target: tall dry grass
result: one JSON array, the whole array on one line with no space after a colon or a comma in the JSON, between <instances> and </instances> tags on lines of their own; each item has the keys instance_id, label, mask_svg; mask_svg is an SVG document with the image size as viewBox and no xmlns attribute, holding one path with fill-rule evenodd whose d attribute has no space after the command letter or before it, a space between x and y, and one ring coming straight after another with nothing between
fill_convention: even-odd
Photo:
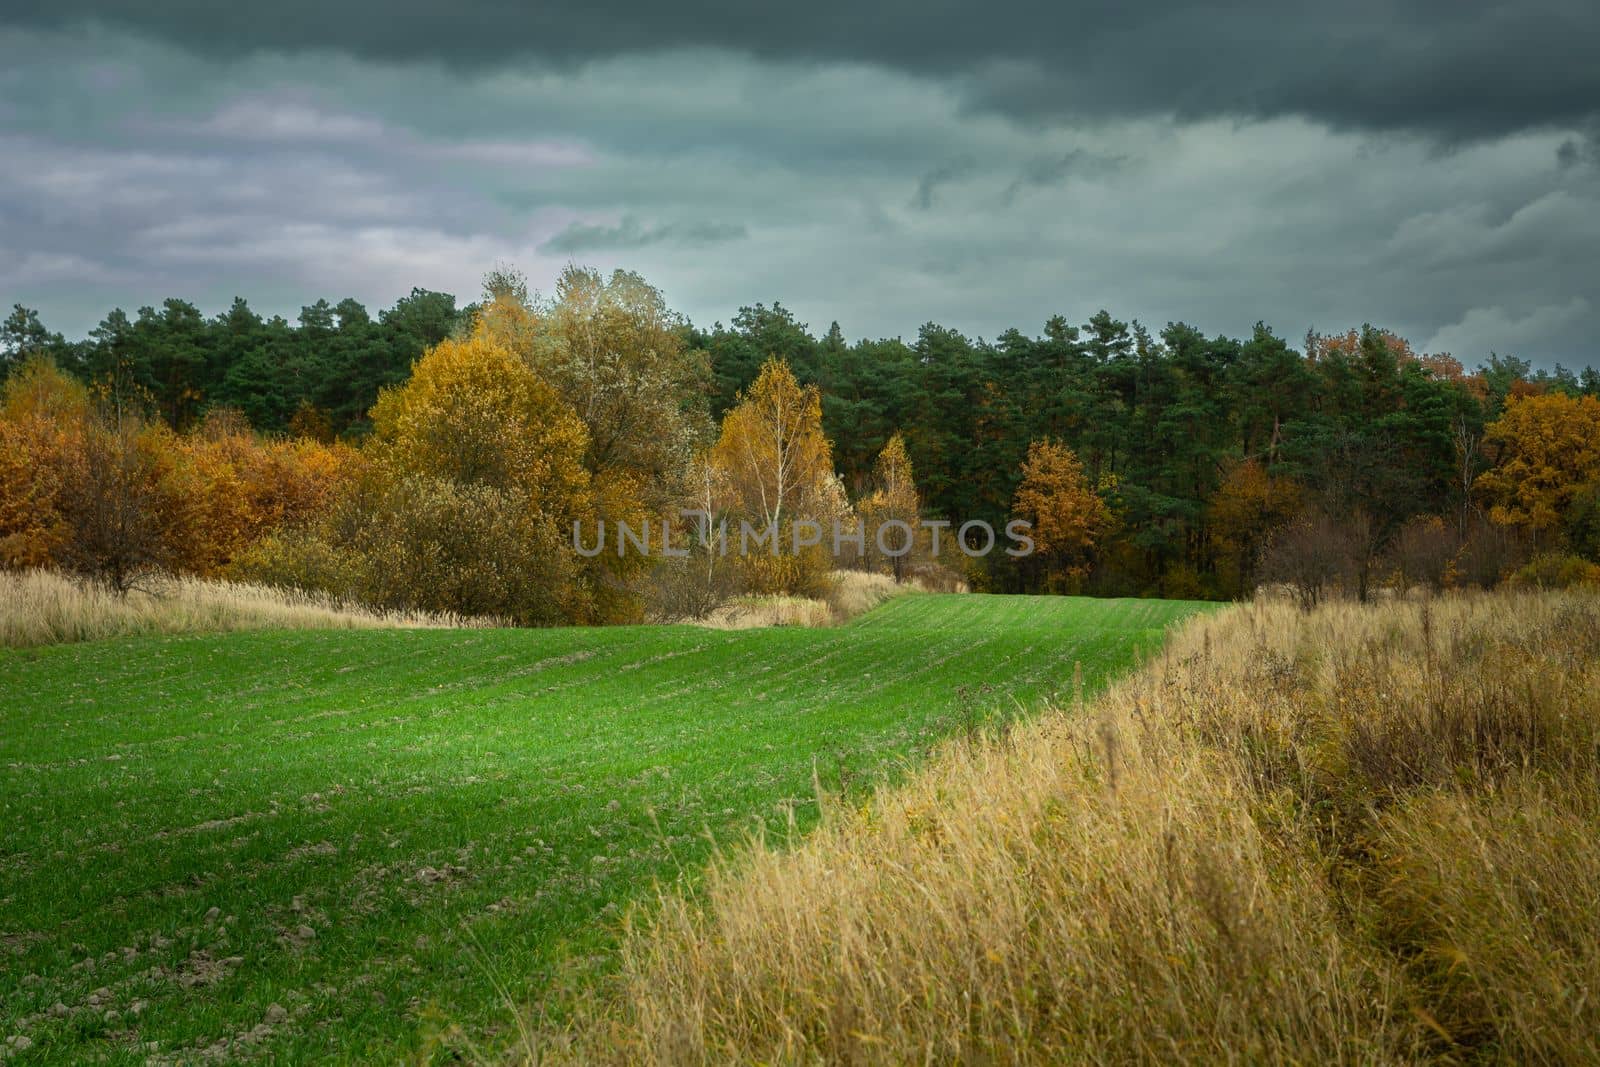
<instances>
[{"instance_id":1,"label":"tall dry grass","mask_svg":"<svg viewBox=\"0 0 1600 1067\"><path fill-rule=\"evenodd\" d=\"M101 639L135 634L213 632L252 629L277 629L405 627L447 627L467 624L465 620L422 613L380 613L342 605L316 595L262 586L182 577L155 577L123 597L96 584L81 582L48 570L0 571L0 647L25 647Z\"/></svg>"},{"instance_id":2,"label":"tall dry grass","mask_svg":"<svg viewBox=\"0 0 1600 1067\"><path fill-rule=\"evenodd\" d=\"M1423 1060L1600 1061L1600 596L1506 592L1365 607L1335 603L1306 614L1287 604L1245 605L1189 624L1160 657L1087 708L1068 708L989 740L954 742L923 770L863 808L836 811L796 850L755 845L709 870L692 899L670 892L628 923L616 983L562 1036L532 1050L553 1060L643 1063L1042 1063L1066 1061L1390 1062Z\"/></svg>"},{"instance_id":3,"label":"tall dry grass","mask_svg":"<svg viewBox=\"0 0 1600 1067\"><path fill-rule=\"evenodd\" d=\"M716 629L744 629L775 626L822 627L839 624L866 612L895 596L925 590L916 580L897 583L892 577L876 573L846 570L833 572L829 577L828 590L825 598L772 595L734 597L697 624Z\"/></svg>"}]
</instances>

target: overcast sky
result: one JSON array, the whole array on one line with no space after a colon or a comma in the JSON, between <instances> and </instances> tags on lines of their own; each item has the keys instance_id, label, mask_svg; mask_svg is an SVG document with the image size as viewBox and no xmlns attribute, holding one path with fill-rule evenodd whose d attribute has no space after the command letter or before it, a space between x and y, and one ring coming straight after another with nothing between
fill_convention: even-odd
<instances>
[{"instance_id":1,"label":"overcast sky","mask_svg":"<svg viewBox=\"0 0 1600 1067\"><path fill-rule=\"evenodd\" d=\"M291 319L309 301L354 296L377 309L418 285L474 298L486 268L511 261L543 288L566 261L639 270L698 324L729 320L740 305L781 300L820 333L836 318L849 337L911 335L929 319L989 338L1012 325L1034 334L1056 312L1080 322L1099 308L1158 327L1179 318L1210 332L1245 333L1260 318L1291 338L1373 322L1474 365L1494 349L1547 365L1600 363L1600 5L1590 0L1316 4L1245 0L1208 10L1177 0L1154 4L825 0L779 8L745 2L293 0L231 8L200 0L8 0L0 10L0 300L38 307L49 327L80 337L107 311L182 295L214 314L236 294Z\"/></svg>"}]
</instances>

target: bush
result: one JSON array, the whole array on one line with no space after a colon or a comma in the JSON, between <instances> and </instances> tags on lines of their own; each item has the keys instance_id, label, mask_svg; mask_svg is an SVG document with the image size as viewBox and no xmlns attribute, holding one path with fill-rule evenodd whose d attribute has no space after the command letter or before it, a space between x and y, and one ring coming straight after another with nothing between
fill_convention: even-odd
<instances>
[{"instance_id":1,"label":"bush","mask_svg":"<svg viewBox=\"0 0 1600 1067\"><path fill-rule=\"evenodd\" d=\"M760 596L781 595L818 599L825 598L831 582L831 560L824 546L806 546L798 554L792 552L786 543L778 555L768 554L765 549L756 549L752 543L750 551L734 560L741 588L747 593ZM785 528L784 537L790 536ZM737 536L730 533L730 540Z\"/></svg>"},{"instance_id":2,"label":"bush","mask_svg":"<svg viewBox=\"0 0 1600 1067\"><path fill-rule=\"evenodd\" d=\"M916 564L910 570L910 578L913 583L926 591L940 593L960 593L968 591L969 584L962 572L953 569L937 561Z\"/></svg>"},{"instance_id":3,"label":"bush","mask_svg":"<svg viewBox=\"0 0 1600 1067\"><path fill-rule=\"evenodd\" d=\"M1160 584L1160 596L1168 599L1195 600L1217 599L1217 592L1213 584L1194 567L1183 563L1176 563L1167 567L1162 576Z\"/></svg>"},{"instance_id":4,"label":"bush","mask_svg":"<svg viewBox=\"0 0 1600 1067\"><path fill-rule=\"evenodd\" d=\"M1580 585L1600 585L1600 564L1595 564L1575 555L1555 553L1541 553L1513 573L1511 580L1517 586L1545 589L1563 589Z\"/></svg>"},{"instance_id":5,"label":"bush","mask_svg":"<svg viewBox=\"0 0 1600 1067\"><path fill-rule=\"evenodd\" d=\"M350 552L336 547L319 531L311 529L285 529L266 535L241 553L227 568L228 578L283 590L295 589L324 594L342 602L361 601L364 582L361 558Z\"/></svg>"},{"instance_id":6,"label":"bush","mask_svg":"<svg viewBox=\"0 0 1600 1067\"><path fill-rule=\"evenodd\" d=\"M1261 572L1265 579L1287 585L1303 608L1310 609L1331 595L1355 585L1359 548L1356 537L1349 528L1321 511L1307 513L1280 531L1270 543L1263 557Z\"/></svg>"},{"instance_id":7,"label":"bush","mask_svg":"<svg viewBox=\"0 0 1600 1067\"><path fill-rule=\"evenodd\" d=\"M264 439L251 432L241 416L225 410L212 412L195 432L182 436L162 431L156 451L160 462L159 506L170 563L176 569L205 576L219 575L251 542L281 527L302 527L323 515L359 466L359 455L346 446L324 445L308 439L288 441Z\"/></svg>"},{"instance_id":8,"label":"bush","mask_svg":"<svg viewBox=\"0 0 1600 1067\"><path fill-rule=\"evenodd\" d=\"M493 616L520 625L551 625L588 616L584 589L577 580L579 570L574 549L543 513L515 494L486 485L474 485L411 474L373 486L350 505L343 519L351 527L346 543L359 560L357 592L364 602L385 609L434 611L469 616Z\"/></svg>"},{"instance_id":9,"label":"bush","mask_svg":"<svg viewBox=\"0 0 1600 1067\"><path fill-rule=\"evenodd\" d=\"M1594 483L1578 493L1566 516L1565 529L1568 544L1574 552L1592 561L1600 562L1600 483Z\"/></svg>"},{"instance_id":10,"label":"bush","mask_svg":"<svg viewBox=\"0 0 1600 1067\"><path fill-rule=\"evenodd\" d=\"M105 584L118 593L125 593L149 572L168 566L173 556L164 535L159 509L160 437L131 415L118 412L85 420L79 453L62 473L58 506L68 534L54 555L56 564L76 575Z\"/></svg>"},{"instance_id":11,"label":"bush","mask_svg":"<svg viewBox=\"0 0 1600 1067\"><path fill-rule=\"evenodd\" d=\"M697 544L689 557L660 559L648 573L643 582L646 617L652 620L664 622L705 619L739 592L738 577L733 561L720 558Z\"/></svg>"}]
</instances>

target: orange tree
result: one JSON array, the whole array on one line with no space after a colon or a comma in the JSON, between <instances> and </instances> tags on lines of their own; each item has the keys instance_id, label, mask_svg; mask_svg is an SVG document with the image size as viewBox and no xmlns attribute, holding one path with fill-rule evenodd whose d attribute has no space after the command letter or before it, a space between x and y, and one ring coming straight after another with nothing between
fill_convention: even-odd
<instances>
[{"instance_id":1,"label":"orange tree","mask_svg":"<svg viewBox=\"0 0 1600 1067\"><path fill-rule=\"evenodd\" d=\"M195 431L181 436L161 427L150 430L159 470L159 510L173 568L209 576L220 574L249 544L281 526L303 526L321 517L359 465L359 455L348 446L321 443L311 439L267 440L252 432L242 418L225 410L213 410Z\"/></svg>"},{"instance_id":2,"label":"orange tree","mask_svg":"<svg viewBox=\"0 0 1600 1067\"><path fill-rule=\"evenodd\" d=\"M15 567L42 566L55 562L70 531L62 511L64 480L81 458L84 432L89 412L88 392L44 357L33 357L20 364L6 380L0 395L0 566Z\"/></svg>"}]
</instances>

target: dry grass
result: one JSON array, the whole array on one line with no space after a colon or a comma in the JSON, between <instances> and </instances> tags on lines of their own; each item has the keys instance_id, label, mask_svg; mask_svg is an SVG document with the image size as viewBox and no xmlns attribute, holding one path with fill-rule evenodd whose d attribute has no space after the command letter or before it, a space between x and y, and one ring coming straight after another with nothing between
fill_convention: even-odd
<instances>
[{"instance_id":1,"label":"dry grass","mask_svg":"<svg viewBox=\"0 0 1600 1067\"><path fill-rule=\"evenodd\" d=\"M47 570L0 571L0 647L25 647L92 640L136 634L210 632L252 629L276 629L406 627L441 627L462 625L464 621L436 615L409 613L379 613L340 605L315 595L255 585L186 578L157 577L122 597L100 586L81 582Z\"/></svg>"},{"instance_id":2,"label":"dry grass","mask_svg":"<svg viewBox=\"0 0 1600 1067\"><path fill-rule=\"evenodd\" d=\"M1160 658L1086 709L1067 709L990 740L955 742L908 782L858 810L837 811L797 850L755 845L709 870L692 900L670 893L629 923L617 982L561 1039L538 1050L557 1060L664 1063L1203 1061L1385 1062L1427 1060L1596 1062L1600 1051L1600 597L1578 593L1463 595L1419 604L1327 605L1307 615L1286 604L1245 605L1189 625Z\"/></svg>"},{"instance_id":3,"label":"dry grass","mask_svg":"<svg viewBox=\"0 0 1600 1067\"><path fill-rule=\"evenodd\" d=\"M830 577L829 591L825 599L791 596L744 596L733 598L696 624L716 629L743 629L776 626L824 627L847 621L898 595L922 590L916 582L898 583L886 575L856 571L835 571Z\"/></svg>"},{"instance_id":4,"label":"dry grass","mask_svg":"<svg viewBox=\"0 0 1600 1067\"><path fill-rule=\"evenodd\" d=\"M834 572L827 602L835 617L841 621L853 618L868 611L891 598L908 592L921 591L923 587L912 581L898 583L890 576L869 572L848 570Z\"/></svg>"},{"instance_id":5,"label":"dry grass","mask_svg":"<svg viewBox=\"0 0 1600 1067\"><path fill-rule=\"evenodd\" d=\"M694 624L714 629L735 630L780 626L820 627L833 624L834 618L827 602L820 599L775 595L746 595L732 598L701 620L693 620Z\"/></svg>"}]
</instances>

